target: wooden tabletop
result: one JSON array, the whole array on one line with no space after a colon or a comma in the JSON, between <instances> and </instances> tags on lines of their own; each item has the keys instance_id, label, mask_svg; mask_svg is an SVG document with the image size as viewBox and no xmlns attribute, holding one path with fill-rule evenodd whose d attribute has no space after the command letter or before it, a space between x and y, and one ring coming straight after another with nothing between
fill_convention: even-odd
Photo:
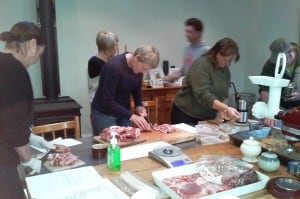
<instances>
[{"instance_id":1,"label":"wooden tabletop","mask_svg":"<svg viewBox=\"0 0 300 199\"><path fill-rule=\"evenodd\" d=\"M106 177L114 177L120 175L121 172L129 171L133 172L142 177L148 181L154 183L152 176L152 172L159 170L167 168L157 162L147 157L143 157L145 158L140 158L131 160L123 161L122 164L122 168L120 172L110 171L112 170L107 169L106 165L99 165L94 168L99 172L101 176ZM195 163L201 155L214 155L219 154L230 155L238 157L241 157L241 153L239 148L232 144L228 142L226 143L216 144L197 147L186 149L184 151L186 155L188 155ZM240 198L245 199L254 199L252 198L261 199L270 199L274 197L268 193L266 189L264 189L259 191L248 194L240 197ZM279 171L272 173L267 173L262 171L258 169L257 165L255 163L255 169L258 170L266 175L270 176L271 178L276 177L294 177L286 172L286 167L281 166Z\"/></svg>"},{"instance_id":2,"label":"wooden tabletop","mask_svg":"<svg viewBox=\"0 0 300 199\"><path fill-rule=\"evenodd\" d=\"M166 86L158 88L155 88L142 86L142 91L146 91L157 90L172 90L173 89L178 90L182 87L180 86Z\"/></svg>"}]
</instances>

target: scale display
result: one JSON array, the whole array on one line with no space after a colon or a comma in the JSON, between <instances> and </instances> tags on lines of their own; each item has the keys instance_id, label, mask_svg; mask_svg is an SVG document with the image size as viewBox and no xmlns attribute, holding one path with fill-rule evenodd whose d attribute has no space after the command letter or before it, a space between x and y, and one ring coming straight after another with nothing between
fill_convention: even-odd
<instances>
[{"instance_id":1,"label":"scale display","mask_svg":"<svg viewBox=\"0 0 300 199\"><path fill-rule=\"evenodd\" d=\"M182 152L180 148L179 148L175 146L170 145L166 146L163 146L159 147L148 153L148 156L156 160L161 163L170 168L175 167L181 166L192 163L192 160Z\"/></svg>"}]
</instances>

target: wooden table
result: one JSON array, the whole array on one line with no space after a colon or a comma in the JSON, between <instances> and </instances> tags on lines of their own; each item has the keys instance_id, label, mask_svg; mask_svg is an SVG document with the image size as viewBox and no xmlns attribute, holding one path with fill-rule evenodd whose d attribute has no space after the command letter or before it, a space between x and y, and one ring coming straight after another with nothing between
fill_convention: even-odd
<instances>
[{"instance_id":1,"label":"wooden table","mask_svg":"<svg viewBox=\"0 0 300 199\"><path fill-rule=\"evenodd\" d=\"M114 177L120 175L121 172L128 171L134 172L138 175L142 177L152 183L154 183L152 176L152 172L166 168L157 162L149 158L145 157L131 160L123 161L122 164L122 168L120 172L110 171L112 170L107 169L106 165L99 165L94 168L99 172L101 176L108 177ZM226 143L216 144L197 147L186 149L184 151L186 155L188 155L195 163L201 155L212 155L219 154L230 155L238 157L241 157L241 153L239 148L232 144L228 142ZM259 191L248 194L240 197L240 198L245 199L254 199L252 198L261 199L270 199L274 197L268 193L266 189L264 189ZM260 171L261 172L271 177L271 178L276 177L282 176L289 177L294 177L286 172L286 167L281 166L279 171L272 173L267 173ZM254 169L259 170L256 164Z\"/></svg>"}]
</instances>

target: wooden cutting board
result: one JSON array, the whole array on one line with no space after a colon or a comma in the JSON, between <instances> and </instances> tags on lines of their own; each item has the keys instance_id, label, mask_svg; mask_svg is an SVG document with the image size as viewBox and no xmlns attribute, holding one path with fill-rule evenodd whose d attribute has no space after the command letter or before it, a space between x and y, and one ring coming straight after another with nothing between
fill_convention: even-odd
<instances>
[{"instance_id":1,"label":"wooden cutting board","mask_svg":"<svg viewBox=\"0 0 300 199\"><path fill-rule=\"evenodd\" d=\"M131 142L118 142L119 146L122 147L143 143L143 142L148 143L160 141L164 141L170 144L176 144L193 140L195 139L195 137L194 133L187 132L179 129L176 129L176 132L174 133L165 134L158 131L145 132L141 132L141 135L135 140ZM100 140L100 136L96 136L95 135L94 140L101 143L110 143L101 139Z\"/></svg>"}]
</instances>

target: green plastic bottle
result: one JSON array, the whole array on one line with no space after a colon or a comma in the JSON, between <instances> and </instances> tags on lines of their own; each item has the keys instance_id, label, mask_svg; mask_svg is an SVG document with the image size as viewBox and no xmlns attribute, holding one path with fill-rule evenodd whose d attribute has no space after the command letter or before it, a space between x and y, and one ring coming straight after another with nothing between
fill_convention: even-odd
<instances>
[{"instance_id":1,"label":"green plastic bottle","mask_svg":"<svg viewBox=\"0 0 300 199\"><path fill-rule=\"evenodd\" d=\"M121 168L120 152L120 148L117 143L117 140L115 136L115 132L112 132L112 138L110 142L110 144L108 148L107 159L107 164L108 168L115 171L119 171Z\"/></svg>"}]
</instances>

